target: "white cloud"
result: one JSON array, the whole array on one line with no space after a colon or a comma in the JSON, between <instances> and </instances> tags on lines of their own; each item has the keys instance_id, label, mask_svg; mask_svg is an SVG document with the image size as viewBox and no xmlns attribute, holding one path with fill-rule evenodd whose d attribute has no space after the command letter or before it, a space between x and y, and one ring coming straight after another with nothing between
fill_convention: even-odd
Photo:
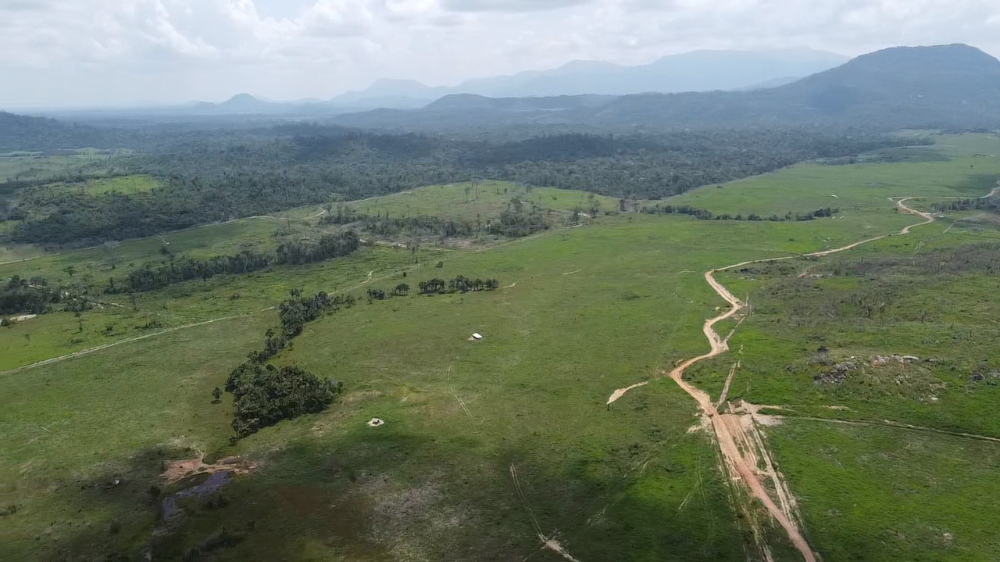
<instances>
[{"instance_id":1,"label":"white cloud","mask_svg":"<svg viewBox=\"0 0 1000 562\"><path fill-rule=\"evenodd\" d=\"M969 43L1000 55L1000 4L994 0L641 0L0 0L0 104L121 102L133 99L220 99L243 90L274 98L329 97L345 89L361 87L382 76L417 79L433 84L454 83L466 78L556 66L572 59L598 59L624 63L648 62L662 55L702 48L814 47L853 55L897 44Z\"/></svg>"}]
</instances>

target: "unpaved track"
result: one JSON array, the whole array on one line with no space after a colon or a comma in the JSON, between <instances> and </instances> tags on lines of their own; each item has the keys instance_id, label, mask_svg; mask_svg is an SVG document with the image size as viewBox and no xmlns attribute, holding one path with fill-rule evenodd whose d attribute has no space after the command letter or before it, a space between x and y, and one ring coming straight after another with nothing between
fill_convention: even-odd
<instances>
[{"instance_id":1,"label":"unpaved track","mask_svg":"<svg viewBox=\"0 0 1000 562\"><path fill-rule=\"evenodd\" d=\"M747 307L713 276L717 273L754 264L794 259L799 255L775 258L752 260L708 271L705 275L706 280L716 293L731 305L728 311L705 322L703 331L711 347L710 353L687 360L668 374L674 382L697 401L703 413L710 420L725 464L731 476L763 504L773 519L783 527L792 542L807 562L816 562L817 557L802 534L796 519L795 500L774 469L750 413L749 420L737 413L720 414L708 393L685 381L683 377L686 370L699 362L716 357L729 350L728 339L724 339L713 329L717 324L734 317ZM935 218L930 214L914 210L905 204L910 198L896 200L896 207L902 212L922 217L925 221L902 228L899 235L908 235L912 228L934 222ZM886 235L867 239L838 248L806 254L802 257L824 257L892 236ZM646 384L641 383L615 392L608 401L609 406L631 390ZM773 481L777 503L764 487L760 476L769 476ZM760 460L764 461L766 469L761 473Z\"/></svg>"},{"instance_id":2,"label":"unpaved track","mask_svg":"<svg viewBox=\"0 0 1000 562\"><path fill-rule=\"evenodd\" d=\"M185 329L204 326L224 321L250 317L250 314L245 314L215 319L171 328L157 332L137 337L126 339L92 348L86 349L66 355L45 360L6 371L0 372L0 376L10 375L35 368L50 365L84 356L121 345L135 342L163 335ZM259 312L274 310L274 307L272 307Z\"/></svg>"},{"instance_id":3,"label":"unpaved track","mask_svg":"<svg viewBox=\"0 0 1000 562\"><path fill-rule=\"evenodd\" d=\"M151 338L186 329L204 326L224 321L246 318L265 312L274 310L278 307L269 307L254 313L230 316L175 327L137 337L126 339L92 348L45 360L6 371L0 372L0 376L10 375L39 367L47 366L105 350L110 348ZM391 278L395 273L378 278L374 278L374 271L371 271L364 282L337 292L346 293L362 287L374 281L379 281ZM422 266L419 264L402 270L409 272Z\"/></svg>"}]
</instances>

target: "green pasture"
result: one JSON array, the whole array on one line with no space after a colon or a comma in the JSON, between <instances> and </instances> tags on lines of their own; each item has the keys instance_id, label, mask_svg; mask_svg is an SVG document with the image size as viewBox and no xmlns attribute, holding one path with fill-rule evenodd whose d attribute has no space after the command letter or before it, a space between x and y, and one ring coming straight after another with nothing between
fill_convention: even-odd
<instances>
[{"instance_id":1,"label":"green pasture","mask_svg":"<svg viewBox=\"0 0 1000 562\"><path fill-rule=\"evenodd\" d=\"M0 154L0 181L13 180L45 179L72 171L84 169L98 170L107 157L94 151L78 151L74 154L62 155L44 155L40 153L30 153L20 152Z\"/></svg>"},{"instance_id":2,"label":"green pasture","mask_svg":"<svg viewBox=\"0 0 1000 562\"><path fill-rule=\"evenodd\" d=\"M407 217L430 215L454 219L471 220L495 217L508 208L508 204L515 198L529 205L533 204L542 209L571 213L576 210L589 213L595 201L602 211L614 211L618 209L618 199L590 194L585 192L542 187L533 187L507 182L481 181L476 189L472 183L466 183L424 187L401 193L346 203L361 214L373 215L384 214L394 217Z\"/></svg>"},{"instance_id":3,"label":"green pasture","mask_svg":"<svg viewBox=\"0 0 1000 562\"><path fill-rule=\"evenodd\" d=\"M813 163L801 164L773 173L727 184L702 188L668 199L667 203L707 209L716 214L726 213L747 215L755 213L768 218L773 214L784 216L788 211L804 213L824 208L839 208L843 216L890 211L895 204L888 199L916 196L938 199L957 198L975 198L986 194L995 186L1000 175L1000 139L989 135L939 136L934 147L919 147L924 151L932 150L940 153L944 160L895 163L874 163L855 165L828 165Z\"/></svg>"},{"instance_id":4,"label":"green pasture","mask_svg":"<svg viewBox=\"0 0 1000 562\"><path fill-rule=\"evenodd\" d=\"M994 559L1000 547L995 506L1000 490L997 473L1000 468L1000 444L881 426L851 426L824 422L791 420L779 426L768 428L769 440L780 462L780 469L788 476L799 501L812 544L828 560L986 561Z\"/></svg>"},{"instance_id":5,"label":"green pasture","mask_svg":"<svg viewBox=\"0 0 1000 562\"><path fill-rule=\"evenodd\" d=\"M114 193L125 195L132 195L149 192L161 186L161 181L147 175L128 175L94 179L90 179L83 183L75 184L55 184L48 186L57 191L72 191L81 192L92 196L96 196Z\"/></svg>"}]
</instances>

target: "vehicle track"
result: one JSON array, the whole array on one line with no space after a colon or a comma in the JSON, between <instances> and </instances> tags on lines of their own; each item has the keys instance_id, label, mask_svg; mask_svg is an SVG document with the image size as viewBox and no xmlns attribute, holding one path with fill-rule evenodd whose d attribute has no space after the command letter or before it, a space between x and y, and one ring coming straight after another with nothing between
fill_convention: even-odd
<instances>
[{"instance_id":1,"label":"vehicle track","mask_svg":"<svg viewBox=\"0 0 1000 562\"><path fill-rule=\"evenodd\" d=\"M709 394L684 380L684 373L693 365L718 356L728 351L728 338L723 338L713 329L716 325L735 316L745 309L746 305L715 279L714 274L750 265L795 259L801 256L784 257L750 260L705 272L705 279L717 294L731 305L728 311L705 322L703 332L712 348L709 353L687 360L669 373L671 379L697 401L702 412L710 421L726 467L735 484L743 486L764 505L771 517L783 527L792 543L807 562L816 562L817 558L800 530L795 510L795 499L778 476L758 432L751 412L749 423L744 423L742 414L721 414ZM915 227L935 222L933 215L912 209L905 204L911 197L894 200L898 210L925 218L923 222L903 228L897 235L906 235ZM895 235L890 234L867 239L838 248L811 253L800 257L823 257L842 252ZM608 407L632 390L646 383L615 391L608 402ZM763 486L760 476L770 476L773 481L777 503ZM761 473L759 460L763 460L768 469Z\"/></svg>"}]
</instances>

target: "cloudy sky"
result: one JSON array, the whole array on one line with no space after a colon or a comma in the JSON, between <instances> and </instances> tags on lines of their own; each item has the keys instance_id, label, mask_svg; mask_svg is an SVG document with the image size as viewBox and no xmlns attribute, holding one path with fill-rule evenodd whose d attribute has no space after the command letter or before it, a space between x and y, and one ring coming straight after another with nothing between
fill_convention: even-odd
<instances>
[{"instance_id":1,"label":"cloudy sky","mask_svg":"<svg viewBox=\"0 0 1000 562\"><path fill-rule=\"evenodd\" d=\"M696 49L807 47L854 55L889 46L965 42L1000 56L1000 3L996 0L0 0L0 107L113 104L150 100L173 102L195 100L221 101L238 92L249 92L272 99L329 98L346 90L363 88L379 77L413 78L431 85L450 85L467 78L554 67L573 59L597 59L629 64L649 62L661 56Z\"/></svg>"}]
</instances>

